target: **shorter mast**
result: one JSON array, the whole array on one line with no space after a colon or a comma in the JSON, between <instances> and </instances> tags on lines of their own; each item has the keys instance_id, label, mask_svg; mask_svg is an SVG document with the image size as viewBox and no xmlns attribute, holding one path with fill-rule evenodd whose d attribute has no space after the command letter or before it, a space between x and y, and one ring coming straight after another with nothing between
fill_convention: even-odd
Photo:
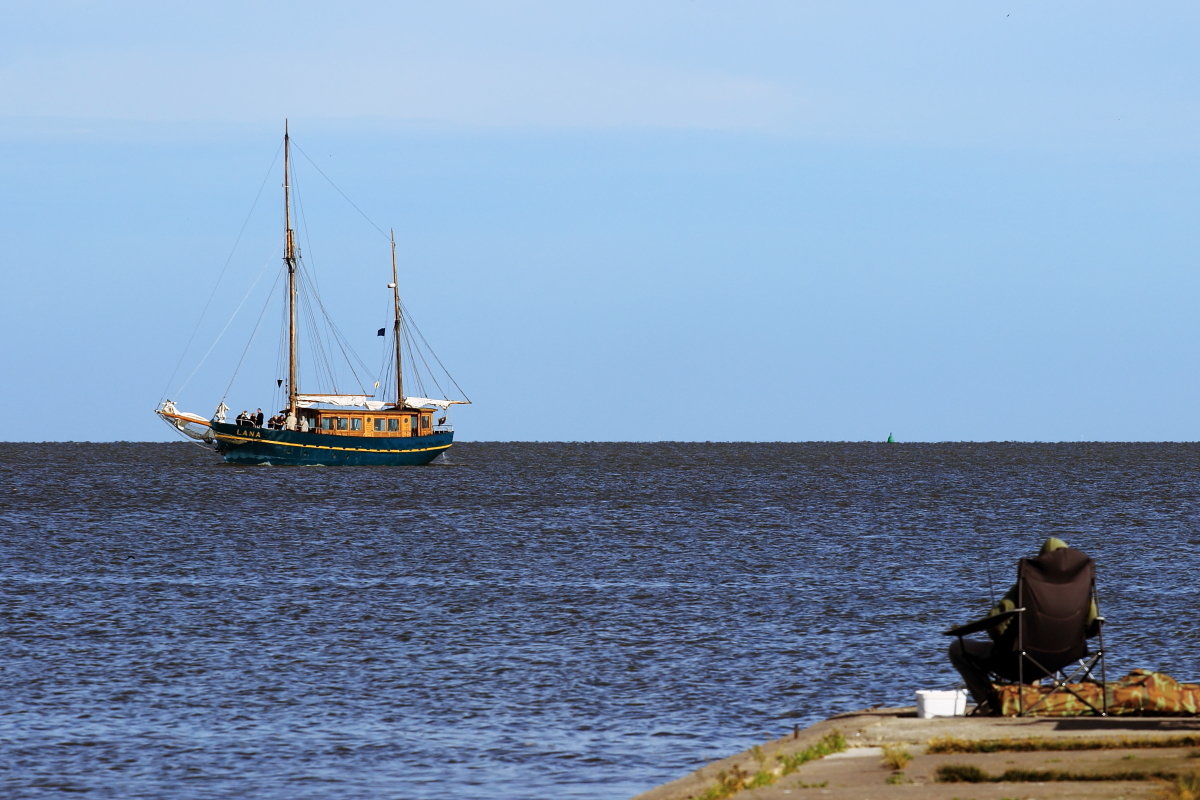
<instances>
[{"instance_id":1,"label":"shorter mast","mask_svg":"<svg viewBox=\"0 0 1200 800\"><path fill-rule=\"evenodd\" d=\"M398 276L396 258L396 247L394 235L394 229L389 229L391 248L392 282L389 287L393 290L394 310L393 334L395 351L396 390L396 408L403 408L405 401L403 386L402 357L401 331L402 327L402 315L398 285Z\"/></svg>"}]
</instances>

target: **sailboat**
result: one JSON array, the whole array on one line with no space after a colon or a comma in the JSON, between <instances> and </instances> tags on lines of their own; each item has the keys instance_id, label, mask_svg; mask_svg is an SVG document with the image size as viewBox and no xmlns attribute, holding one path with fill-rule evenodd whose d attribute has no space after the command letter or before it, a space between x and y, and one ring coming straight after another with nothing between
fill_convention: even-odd
<instances>
[{"instance_id":1,"label":"sailboat","mask_svg":"<svg viewBox=\"0 0 1200 800\"><path fill-rule=\"evenodd\" d=\"M283 147L284 191L284 266L286 273L286 306L287 374L286 380L286 404L265 426L261 415L239 414L233 422L227 420L229 409L223 397L211 418L179 410L172 399L164 399L154 412L181 434L218 452L226 462L235 464L393 466L422 465L431 462L453 445L454 432L445 415L451 405L470 403L468 399L442 399L412 396L405 394L402 336L405 327L399 290L394 234L391 243L392 340L394 347L394 397L386 401L374 399L374 395L309 392L301 391L298 366L299 349L297 317L297 295L300 261L293 228L293 204L291 186L291 142L285 122Z\"/></svg>"}]
</instances>

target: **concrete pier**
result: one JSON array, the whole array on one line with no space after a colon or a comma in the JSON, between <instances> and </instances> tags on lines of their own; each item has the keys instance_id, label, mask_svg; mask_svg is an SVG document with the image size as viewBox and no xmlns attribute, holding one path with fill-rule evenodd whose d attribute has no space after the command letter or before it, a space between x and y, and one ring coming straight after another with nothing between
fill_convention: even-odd
<instances>
[{"instance_id":1,"label":"concrete pier","mask_svg":"<svg viewBox=\"0 0 1200 800\"><path fill-rule=\"evenodd\" d=\"M841 715L709 765L638 796L635 800L694 800L732 797L738 800L861 799L1000 800L1004 798L1080 798L1152 798L1172 781L1151 776L1184 775L1200 772L1200 717L961 717L917 718L914 708L872 710ZM981 770L985 775L997 777L1011 771L1055 773L1056 780L952 783L938 781L938 770L949 765ZM932 741L948 739L980 744L1022 739L1031 750L997 749L993 752L929 753ZM846 749L796 765L798 755L840 733ZM891 755L901 751L912 758L900 769L885 764L885 747ZM1086 749L1055 749L1086 745ZM740 786L758 783L753 789Z\"/></svg>"}]
</instances>

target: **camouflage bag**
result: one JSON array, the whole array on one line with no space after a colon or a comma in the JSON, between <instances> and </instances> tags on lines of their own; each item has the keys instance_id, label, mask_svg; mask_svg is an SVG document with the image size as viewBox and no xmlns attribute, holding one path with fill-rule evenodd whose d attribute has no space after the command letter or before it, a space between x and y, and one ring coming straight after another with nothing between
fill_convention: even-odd
<instances>
[{"instance_id":1,"label":"camouflage bag","mask_svg":"<svg viewBox=\"0 0 1200 800\"><path fill-rule=\"evenodd\" d=\"M1164 673L1136 668L1119 681L1107 683L1102 689L1100 682L1068 684L1071 690L1099 709L1107 698L1107 712L1111 715L1175 716L1195 716L1200 714L1200 684L1179 682ZM1095 714L1093 710L1078 697L1064 689L1052 693L1052 686L1037 684L1030 685L1001 684L993 686L1000 700L1000 713L1005 716L1017 716L1023 709L1032 709L1028 713L1038 716L1077 716Z\"/></svg>"}]
</instances>

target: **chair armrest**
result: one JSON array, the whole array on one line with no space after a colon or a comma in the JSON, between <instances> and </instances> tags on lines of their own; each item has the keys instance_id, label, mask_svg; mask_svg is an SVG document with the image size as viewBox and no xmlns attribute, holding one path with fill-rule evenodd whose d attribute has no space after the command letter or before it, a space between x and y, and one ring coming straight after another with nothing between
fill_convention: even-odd
<instances>
[{"instance_id":1,"label":"chair armrest","mask_svg":"<svg viewBox=\"0 0 1200 800\"><path fill-rule=\"evenodd\" d=\"M1024 608L1017 608L1002 613L982 618L951 629L943 632L943 635L962 636L988 629L1008 620L1024 611Z\"/></svg>"}]
</instances>

